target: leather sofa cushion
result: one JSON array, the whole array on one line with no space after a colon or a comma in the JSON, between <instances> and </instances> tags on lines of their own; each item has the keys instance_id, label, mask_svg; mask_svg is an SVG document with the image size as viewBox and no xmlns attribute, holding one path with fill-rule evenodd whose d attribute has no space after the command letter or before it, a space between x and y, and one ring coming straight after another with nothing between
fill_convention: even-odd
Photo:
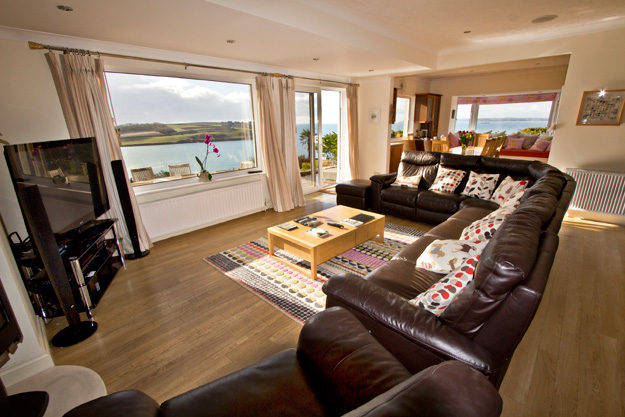
<instances>
[{"instance_id":1,"label":"leather sofa cushion","mask_svg":"<svg viewBox=\"0 0 625 417\"><path fill-rule=\"evenodd\" d=\"M418 209L422 209L431 211L435 211L443 213L455 213L458 209L461 201L468 197L454 193L445 193L433 191L422 191L418 196L416 205Z\"/></svg>"},{"instance_id":2,"label":"leather sofa cushion","mask_svg":"<svg viewBox=\"0 0 625 417\"><path fill-rule=\"evenodd\" d=\"M357 179L353 179L336 185L336 193L346 195L363 198L369 197L371 184L371 180Z\"/></svg>"},{"instance_id":3,"label":"leather sofa cushion","mask_svg":"<svg viewBox=\"0 0 625 417\"><path fill-rule=\"evenodd\" d=\"M477 207L487 209L493 211L501 207L494 201L477 198L472 198L470 197L461 201L459 205L459 210L469 207Z\"/></svg>"},{"instance_id":4,"label":"leather sofa cushion","mask_svg":"<svg viewBox=\"0 0 625 417\"><path fill-rule=\"evenodd\" d=\"M411 374L398 360L381 345L353 315L341 308L331 308L310 318L300 333L298 344L298 357L302 367L322 402L336 415L341 415L360 406L409 378ZM291 401L296 405L299 401L299 397L293 397ZM328 332L329 327L332 331Z\"/></svg>"},{"instance_id":5,"label":"leather sofa cushion","mask_svg":"<svg viewBox=\"0 0 625 417\"><path fill-rule=\"evenodd\" d=\"M509 291L528 276L531 272L536 259L543 226L551 217L557 205L557 198L547 194L538 194L529 198L516 209L498 230L482 253L473 280L440 317L446 324L469 337L474 336L506 297Z\"/></svg>"},{"instance_id":6,"label":"leather sofa cushion","mask_svg":"<svg viewBox=\"0 0 625 417\"><path fill-rule=\"evenodd\" d=\"M280 415L289 416L299 416L304 408L310 416L325 416L327 412L317 397L297 359L296 349L290 349L212 382L167 400L162 404L160 417L193 417L241 415L270 416Z\"/></svg>"},{"instance_id":7,"label":"leather sofa cushion","mask_svg":"<svg viewBox=\"0 0 625 417\"><path fill-rule=\"evenodd\" d=\"M366 280L374 283L379 286L408 300L413 298L425 291L435 283L441 279L443 275L420 268L415 267L415 261L400 258L391 260L382 267L375 270L366 276Z\"/></svg>"},{"instance_id":8,"label":"leather sofa cushion","mask_svg":"<svg viewBox=\"0 0 625 417\"><path fill-rule=\"evenodd\" d=\"M538 179L531 187L527 188L522 200L523 201L527 200L531 196L540 193L546 193L554 196L555 197L559 197L562 190L566 182L565 177L560 173L547 173L546 175Z\"/></svg>"},{"instance_id":9,"label":"leather sofa cushion","mask_svg":"<svg viewBox=\"0 0 625 417\"><path fill-rule=\"evenodd\" d=\"M495 387L486 380L482 374L466 365L456 361L447 361L422 371L361 407L345 415L344 417L357 417L361 416L374 417L401 416L424 417L445 417L452 416L475 417L493 417L500 416L503 403ZM471 390L457 388L462 387L472 387Z\"/></svg>"},{"instance_id":10,"label":"leather sofa cushion","mask_svg":"<svg viewBox=\"0 0 625 417\"><path fill-rule=\"evenodd\" d=\"M441 153L429 152L404 152L398 168L398 175L403 176L412 176L422 174L421 187L427 190L435 180Z\"/></svg>"},{"instance_id":11,"label":"leather sofa cushion","mask_svg":"<svg viewBox=\"0 0 625 417\"><path fill-rule=\"evenodd\" d=\"M529 180L531 186L536 178L530 175L530 166L532 162L524 160L521 160L502 158L481 157L482 172L495 173L500 173L499 183L508 176L510 176L516 180L526 179Z\"/></svg>"},{"instance_id":12,"label":"leather sofa cushion","mask_svg":"<svg viewBox=\"0 0 625 417\"><path fill-rule=\"evenodd\" d=\"M387 203L390 203L413 208L416 207L417 195L424 191L420 189L415 189L394 187L383 188L380 194L380 200Z\"/></svg>"}]
</instances>

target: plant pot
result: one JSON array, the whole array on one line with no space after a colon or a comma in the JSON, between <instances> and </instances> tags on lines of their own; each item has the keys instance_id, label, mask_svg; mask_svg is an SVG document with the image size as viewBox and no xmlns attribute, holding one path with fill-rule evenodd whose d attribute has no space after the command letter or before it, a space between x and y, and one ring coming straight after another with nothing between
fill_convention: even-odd
<instances>
[{"instance_id":1,"label":"plant pot","mask_svg":"<svg viewBox=\"0 0 625 417\"><path fill-rule=\"evenodd\" d=\"M208 174L208 172L202 172L198 174L198 181L201 182L209 182L210 180Z\"/></svg>"}]
</instances>

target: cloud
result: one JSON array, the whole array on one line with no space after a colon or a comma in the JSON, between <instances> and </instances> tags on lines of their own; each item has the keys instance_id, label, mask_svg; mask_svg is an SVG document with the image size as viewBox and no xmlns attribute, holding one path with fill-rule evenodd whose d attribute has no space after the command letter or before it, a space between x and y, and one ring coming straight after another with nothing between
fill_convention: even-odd
<instances>
[{"instance_id":1,"label":"cloud","mask_svg":"<svg viewBox=\"0 0 625 417\"><path fill-rule=\"evenodd\" d=\"M251 90L249 85L167 77L148 76L128 74L107 74L114 110L118 124L159 122L164 123L178 123L208 121L251 121Z\"/></svg>"}]
</instances>

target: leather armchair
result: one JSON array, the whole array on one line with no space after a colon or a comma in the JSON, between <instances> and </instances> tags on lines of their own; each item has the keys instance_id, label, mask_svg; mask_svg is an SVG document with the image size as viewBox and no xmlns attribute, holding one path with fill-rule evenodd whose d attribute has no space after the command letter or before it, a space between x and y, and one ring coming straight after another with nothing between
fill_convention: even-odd
<instances>
[{"instance_id":1,"label":"leather armchair","mask_svg":"<svg viewBox=\"0 0 625 417\"><path fill-rule=\"evenodd\" d=\"M138 391L126 391L109 395L82 405L68 412L65 417L94 417L135 416L139 417L268 416L363 416L390 416L394 415L487 417L501 415L502 401L496 390L483 375L462 363L455 361L444 362L413 375L375 339L351 313L341 308L330 308L309 319L302 329L296 349L287 350L268 359L168 400L160 406L147 395Z\"/></svg>"}]
</instances>

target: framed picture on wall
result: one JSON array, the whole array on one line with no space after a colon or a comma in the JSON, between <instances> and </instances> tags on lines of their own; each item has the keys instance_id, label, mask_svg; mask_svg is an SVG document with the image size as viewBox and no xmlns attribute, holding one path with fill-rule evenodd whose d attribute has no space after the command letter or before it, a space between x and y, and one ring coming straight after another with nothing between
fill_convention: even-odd
<instances>
[{"instance_id":1,"label":"framed picture on wall","mask_svg":"<svg viewBox=\"0 0 625 417\"><path fill-rule=\"evenodd\" d=\"M625 90L604 90L600 91L588 91L584 92L577 120L577 125L585 125L604 126L611 125L618 126L621 122L625 101Z\"/></svg>"}]
</instances>

